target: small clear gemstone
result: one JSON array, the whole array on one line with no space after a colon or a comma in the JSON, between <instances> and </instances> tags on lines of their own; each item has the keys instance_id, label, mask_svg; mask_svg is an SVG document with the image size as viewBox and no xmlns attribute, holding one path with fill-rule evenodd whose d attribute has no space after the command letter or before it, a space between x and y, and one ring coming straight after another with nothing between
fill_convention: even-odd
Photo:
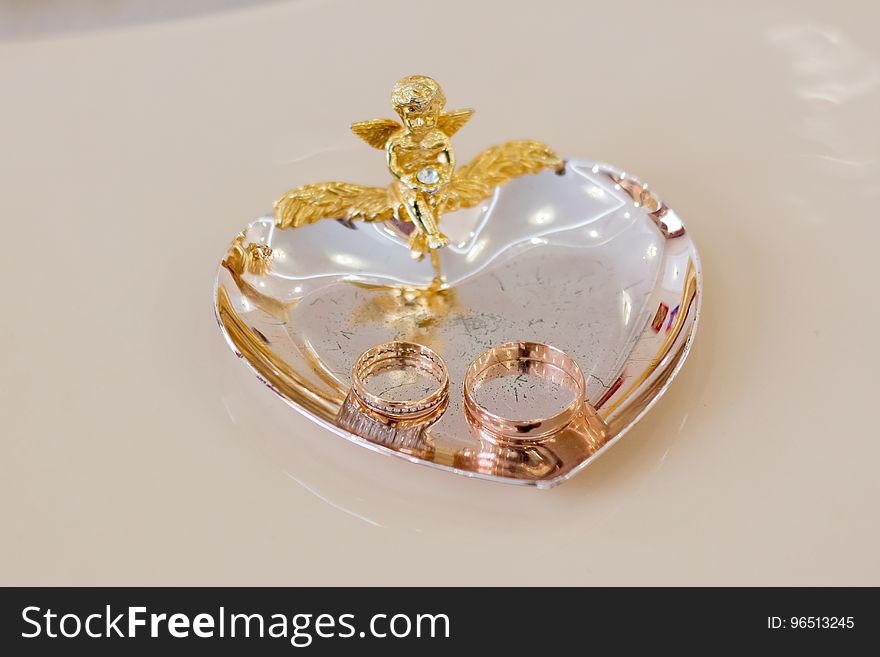
<instances>
[{"instance_id":1,"label":"small clear gemstone","mask_svg":"<svg viewBox=\"0 0 880 657\"><path fill-rule=\"evenodd\" d=\"M421 169L417 172L417 179L424 184L434 184L440 181L440 175L436 168L428 166Z\"/></svg>"}]
</instances>

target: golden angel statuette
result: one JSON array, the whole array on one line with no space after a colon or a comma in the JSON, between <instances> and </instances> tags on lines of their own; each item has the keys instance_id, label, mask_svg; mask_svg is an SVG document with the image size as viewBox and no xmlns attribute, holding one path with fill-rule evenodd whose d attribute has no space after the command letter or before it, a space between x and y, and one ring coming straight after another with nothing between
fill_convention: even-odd
<instances>
[{"instance_id":1,"label":"golden angel statuette","mask_svg":"<svg viewBox=\"0 0 880 657\"><path fill-rule=\"evenodd\" d=\"M378 221L394 220L411 222L416 226L409 240L414 257L420 258L429 251L445 246L449 240L438 228L441 214L477 205L492 194L495 188L518 176L547 169L560 170L565 164L545 143L531 140L510 141L484 150L470 162L456 170L454 153L450 139L473 115L473 109L444 112L445 96L437 81L424 76L409 76L399 81L392 90L391 103L403 123L390 119L376 119L354 123L350 129L373 148L385 150L387 166L394 179L387 188L369 187L343 182L328 182L305 185L289 191L275 203L275 222L279 228L295 228L327 218L351 220Z\"/></svg>"}]
</instances>

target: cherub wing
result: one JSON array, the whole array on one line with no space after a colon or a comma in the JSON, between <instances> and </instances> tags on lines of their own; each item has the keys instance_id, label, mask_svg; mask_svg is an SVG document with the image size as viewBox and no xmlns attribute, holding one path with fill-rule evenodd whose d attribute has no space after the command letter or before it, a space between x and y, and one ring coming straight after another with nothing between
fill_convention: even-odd
<instances>
[{"instance_id":1,"label":"cherub wing","mask_svg":"<svg viewBox=\"0 0 880 657\"><path fill-rule=\"evenodd\" d=\"M450 138L463 127L474 114L474 109L463 109L450 112L442 112L438 119L438 128Z\"/></svg>"},{"instance_id":2,"label":"cherub wing","mask_svg":"<svg viewBox=\"0 0 880 657\"><path fill-rule=\"evenodd\" d=\"M384 149L387 142L392 135L403 128L399 123L391 119L373 119L352 124L351 129L354 133L372 147L379 149Z\"/></svg>"},{"instance_id":3,"label":"cherub wing","mask_svg":"<svg viewBox=\"0 0 880 657\"><path fill-rule=\"evenodd\" d=\"M446 192L443 212L450 212L462 208L473 207L491 195L494 188L520 175L537 173L544 169L558 169L563 166L563 161L543 142L530 140L508 142L488 148L480 153L472 160L454 173Z\"/></svg>"},{"instance_id":4,"label":"cherub wing","mask_svg":"<svg viewBox=\"0 0 880 657\"><path fill-rule=\"evenodd\" d=\"M274 207L276 224L279 228L295 228L327 218L372 221L383 221L391 218L398 203L389 188L368 187L342 182L329 182L306 185L289 191L276 202Z\"/></svg>"}]
</instances>

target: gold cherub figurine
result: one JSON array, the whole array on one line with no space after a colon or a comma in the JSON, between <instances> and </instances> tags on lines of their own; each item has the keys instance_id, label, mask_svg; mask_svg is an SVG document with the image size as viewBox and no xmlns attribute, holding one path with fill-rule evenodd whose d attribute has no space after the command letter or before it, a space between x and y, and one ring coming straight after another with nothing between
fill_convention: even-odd
<instances>
[{"instance_id":1,"label":"gold cherub figurine","mask_svg":"<svg viewBox=\"0 0 880 657\"><path fill-rule=\"evenodd\" d=\"M472 116L473 109L443 112L445 97L439 84L428 76L409 76L399 81L392 90L391 103L404 125L392 119L376 119L355 123L350 127L356 135L375 148L385 150L387 164L394 180L388 188L368 187L342 182L329 182L306 185L289 191L275 203L276 225L281 228L298 227L326 218L373 221L397 220L410 221L416 226L409 243L414 257L421 258L427 251L445 246L448 240L438 227L439 217L445 213L477 205L491 194L496 187L515 177L549 168L559 171L565 164L545 143L531 140L512 141L484 150L464 166L455 171L455 159L450 139Z\"/></svg>"}]
</instances>

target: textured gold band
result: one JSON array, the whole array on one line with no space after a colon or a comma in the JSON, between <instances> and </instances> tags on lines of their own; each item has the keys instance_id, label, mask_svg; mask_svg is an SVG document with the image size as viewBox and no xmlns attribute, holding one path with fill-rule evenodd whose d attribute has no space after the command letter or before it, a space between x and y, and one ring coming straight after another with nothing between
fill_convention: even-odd
<instances>
[{"instance_id":1,"label":"textured gold band","mask_svg":"<svg viewBox=\"0 0 880 657\"><path fill-rule=\"evenodd\" d=\"M420 417L427 415L439 408L448 396L449 381L447 368L441 357L428 347L414 343L398 341L393 341L375 346L363 352L357 360L352 370L352 391L359 400L372 411L388 417L406 419ZM366 388L366 383L370 377L385 371L403 369L408 367L415 367L431 375L438 383L438 387L425 397L414 400L392 400L369 392Z\"/></svg>"},{"instance_id":2,"label":"textured gold band","mask_svg":"<svg viewBox=\"0 0 880 657\"><path fill-rule=\"evenodd\" d=\"M464 403L466 411L477 424L491 433L512 440L528 441L543 438L567 426L585 404L586 383L582 372L576 361L561 350L546 344L533 342L510 342L490 348L471 363L465 375L464 388ZM563 386L575 392L575 398L557 414L546 418L522 419L507 418L491 412L475 400L475 392L482 382L498 376L492 376L491 370L498 365L508 365L512 363L516 364L519 372L535 375Z\"/></svg>"}]
</instances>

